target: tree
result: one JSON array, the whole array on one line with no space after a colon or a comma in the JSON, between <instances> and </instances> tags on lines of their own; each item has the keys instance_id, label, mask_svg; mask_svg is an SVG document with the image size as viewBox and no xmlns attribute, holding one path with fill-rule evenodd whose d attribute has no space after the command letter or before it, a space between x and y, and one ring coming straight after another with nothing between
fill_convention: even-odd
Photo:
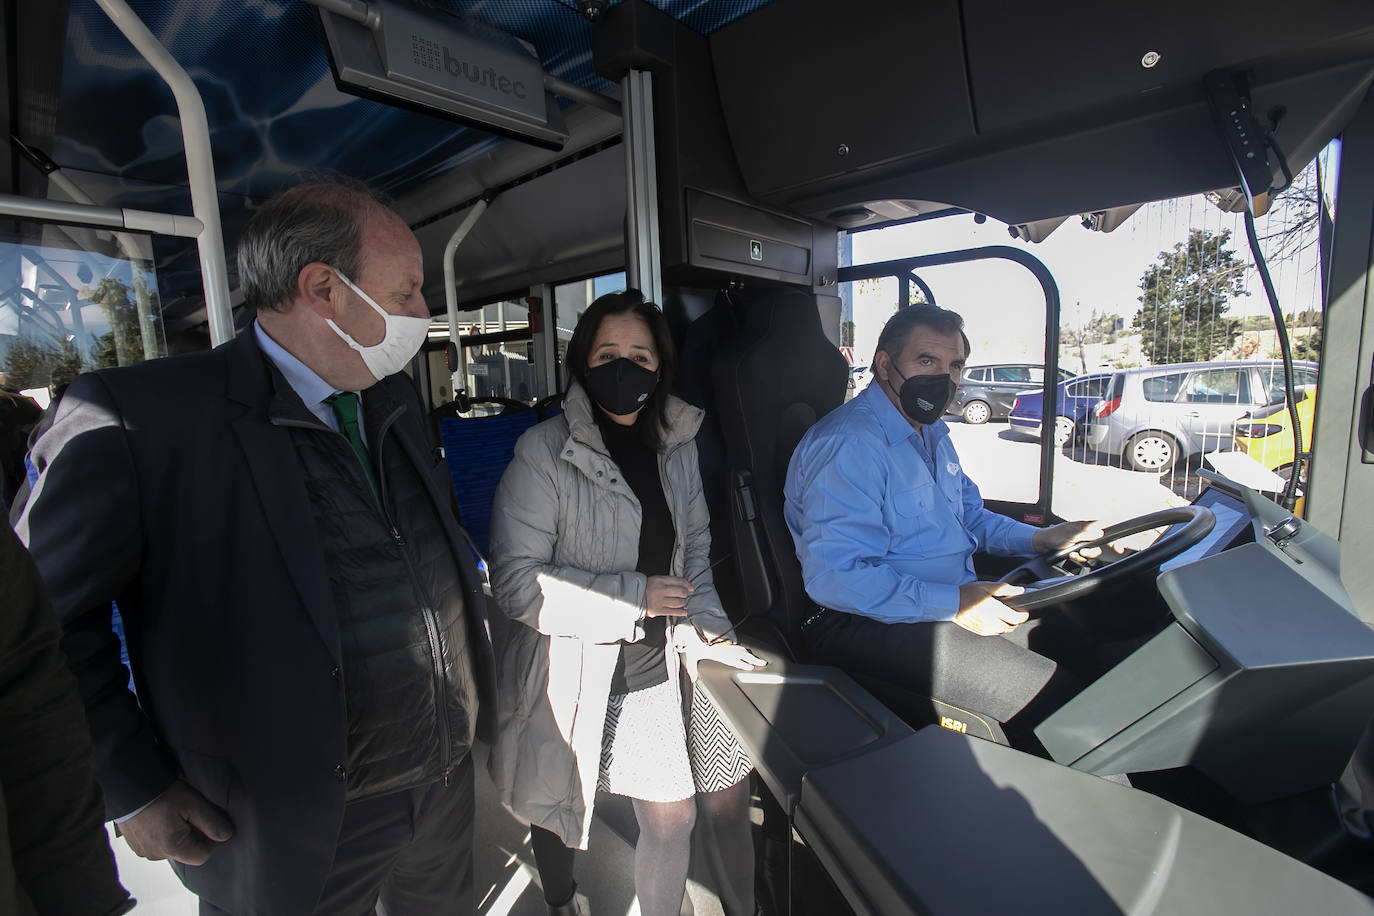
<instances>
[{"instance_id":1,"label":"tree","mask_svg":"<svg viewBox=\"0 0 1374 916\"><path fill-rule=\"evenodd\" d=\"M1088 323L1078 327L1060 326L1059 345L1061 354L1060 365L1064 369L1065 360L1062 354L1067 350L1075 354L1079 362L1079 375L1086 372L1087 361L1085 346L1089 339L1089 331L1098 315L1095 309Z\"/></svg>"},{"instance_id":2,"label":"tree","mask_svg":"<svg viewBox=\"0 0 1374 916\"><path fill-rule=\"evenodd\" d=\"M1059 340L1060 344L1060 368L1069 368L1066 364L1068 359L1076 358L1079 364L1078 373L1083 374L1086 370L1087 360L1084 346L1086 342L1087 334L1086 329L1082 327L1061 327Z\"/></svg>"},{"instance_id":3,"label":"tree","mask_svg":"<svg viewBox=\"0 0 1374 916\"><path fill-rule=\"evenodd\" d=\"M1295 338L1292 342L1292 358L1300 360L1309 360L1316 361L1320 360L1323 338L1322 328L1313 328L1307 335Z\"/></svg>"},{"instance_id":4,"label":"tree","mask_svg":"<svg viewBox=\"0 0 1374 916\"><path fill-rule=\"evenodd\" d=\"M135 280L136 289L132 291L128 285L117 279L108 276L101 279L97 287L80 289L80 295L103 308L107 315L110 323L117 365L126 366L143 361L145 353L138 310L135 300L136 295L147 295L146 290L140 286L141 280Z\"/></svg>"},{"instance_id":5,"label":"tree","mask_svg":"<svg viewBox=\"0 0 1374 916\"><path fill-rule=\"evenodd\" d=\"M1317 169L1315 160L1296 176L1289 188L1275 198L1274 205L1256 234L1266 249L1266 257L1272 263L1288 259L1297 259L1320 240L1319 225L1321 218L1321 194L1317 179Z\"/></svg>"},{"instance_id":6,"label":"tree","mask_svg":"<svg viewBox=\"0 0 1374 916\"><path fill-rule=\"evenodd\" d=\"M858 280L856 290L860 296L883 295L889 288L888 283L899 278L890 276ZM908 279L908 302L912 305L928 303L925 293L914 280ZM892 290L893 295L899 293L900 287ZM897 304L893 303L893 309L897 309Z\"/></svg>"},{"instance_id":7,"label":"tree","mask_svg":"<svg viewBox=\"0 0 1374 916\"><path fill-rule=\"evenodd\" d=\"M7 385L18 390L44 387L59 388L66 385L82 371L83 365L82 354L70 340L62 338L54 342L25 339L12 342L6 349L3 364Z\"/></svg>"},{"instance_id":8,"label":"tree","mask_svg":"<svg viewBox=\"0 0 1374 916\"><path fill-rule=\"evenodd\" d=\"M854 339L855 323L852 321L842 321L840 328L840 346L854 347Z\"/></svg>"},{"instance_id":9,"label":"tree","mask_svg":"<svg viewBox=\"0 0 1374 916\"><path fill-rule=\"evenodd\" d=\"M83 358L81 353L71 340L62 337L58 342L51 367L49 384L52 390L56 391L64 388L85 368Z\"/></svg>"},{"instance_id":10,"label":"tree","mask_svg":"<svg viewBox=\"0 0 1374 916\"><path fill-rule=\"evenodd\" d=\"M55 348L43 342L24 339L12 341L5 351L3 367L7 386L16 390L25 390L47 385Z\"/></svg>"},{"instance_id":11,"label":"tree","mask_svg":"<svg viewBox=\"0 0 1374 916\"><path fill-rule=\"evenodd\" d=\"M1237 259L1234 252L1226 246L1230 238L1230 230L1214 233L1206 229L1193 229L1186 241L1176 243L1171 250L1160 252L1155 262L1147 268L1139 283L1141 307L1132 324L1142 332L1142 349L1149 360L1156 364L1210 359L1229 346L1239 327L1239 322L1225 317L1228 300L1235 296L1247 294L1243 280L1247 265Z\"/></svg>"},{"instance_id":12,"label":"tree","mask_svg":"<svg viewBox=\"0 0 1374 916\"><path fill-rule=\"evenodd\" d=\"M89 357L91 367L96 369L114 367L119 365L114 332L110 331L95 338L90 348Z\"/></svg>"},{"instance_id":13,"label":"tree","mask_svg":"<svg viewBox=\"0 0 1374 916\"><path fill-rule=\"evenodd\" d=\"M1086 342L1090 343L1109 344L1115 342L1117 332L1123 323L1120 315L1113 313L1100 313L1094 309L1085 328Z\"/></svg>"}]
</instances>

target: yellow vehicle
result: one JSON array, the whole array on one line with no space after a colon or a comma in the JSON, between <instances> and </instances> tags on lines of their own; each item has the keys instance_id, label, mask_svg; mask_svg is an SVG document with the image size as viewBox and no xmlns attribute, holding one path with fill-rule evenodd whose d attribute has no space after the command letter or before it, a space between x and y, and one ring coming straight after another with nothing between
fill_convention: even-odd
<instances>
[{"instance_id":1,"label":"yellow vehicle","mask_svg":"<svg viewBox=\"0 0 1374 916\"><path fill-rule=\"evenodd\" d=\"M1234 450L1247 454L1265 467L1287 481L1295 459L1292 423L1285 401L1262 409L1252 414L1248 422L1237 422L1234 433ZM1316 398L1316 385L1299 387L1296 392L1296 408L1301 429L1302 453L1310 452L1314 409Z\"/></svg>"}]
</instances>

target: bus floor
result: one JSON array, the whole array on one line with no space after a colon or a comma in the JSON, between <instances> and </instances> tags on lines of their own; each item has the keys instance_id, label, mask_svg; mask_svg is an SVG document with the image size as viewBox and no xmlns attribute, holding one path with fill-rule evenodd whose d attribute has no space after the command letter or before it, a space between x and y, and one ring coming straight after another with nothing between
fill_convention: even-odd
<instances>
[{"instance_id":1,"label":"bus floor","mask_svg":"<svg viewBox=\"0 0 1374 916\"><path fill-rule=\"evenodd\" d=\"M546 916L547 909L539 886L527 829L502 807L486 771L486 748L478 746L476 762L477 813L474 846L477 911L482 916ZM633 838L637 830L630 800L602 793L598 798L589 851L578 855L577 872L579 891L588 897L595 916L638 916L633 885ZM122 883L138 901L132 916L195 916L198 911L196 898L185 889L165 862L151 862L140 858L109 831ZM690 877L683 913L698 916L723 916L718 898L704 885Z\"/></svg>"}]
</instances>

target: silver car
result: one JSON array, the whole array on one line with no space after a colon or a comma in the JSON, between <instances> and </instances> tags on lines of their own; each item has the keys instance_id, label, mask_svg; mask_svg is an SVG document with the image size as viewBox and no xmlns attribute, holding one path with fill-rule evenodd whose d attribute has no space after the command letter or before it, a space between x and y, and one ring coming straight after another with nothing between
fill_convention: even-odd
<instances>
[{"instance_id":1,"label":"silver car","mask_svg":"<svg viewBox=\"0 0 1374 916\"><path fill-rule=\"evenodd\" d=\"M1282 363L1278 360L1232 360L1122 369L1114 375L1104 397L1089 414L1088 443L1094 451L1122 456L1134 470L1164 473L1188 455L1230 449L1236 421L1263 406L1284 401ZM1316 383L1317 363L1295 361L1295 387Z\"/></svg>"}]
</instances>

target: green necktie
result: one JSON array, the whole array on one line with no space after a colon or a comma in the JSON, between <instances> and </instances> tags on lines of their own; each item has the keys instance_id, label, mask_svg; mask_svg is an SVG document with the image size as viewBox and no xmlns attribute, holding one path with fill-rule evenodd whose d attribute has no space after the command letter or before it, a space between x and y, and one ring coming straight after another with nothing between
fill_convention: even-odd
<instances>
[{"instance_id":1,"label":"green necktie","mask_svg":"<svg viewBox=\"0 0 1374 916\"><path fill-rule=\"evenodd\" d=\"M347 439L358 457L372 487L375 496L380 506L380 488L374 465L362 438L358 421L358 397L354 392L343 391L328 396L324 400L333 410L339 423L340 430Z\"/></svg>"}]
</instances>

